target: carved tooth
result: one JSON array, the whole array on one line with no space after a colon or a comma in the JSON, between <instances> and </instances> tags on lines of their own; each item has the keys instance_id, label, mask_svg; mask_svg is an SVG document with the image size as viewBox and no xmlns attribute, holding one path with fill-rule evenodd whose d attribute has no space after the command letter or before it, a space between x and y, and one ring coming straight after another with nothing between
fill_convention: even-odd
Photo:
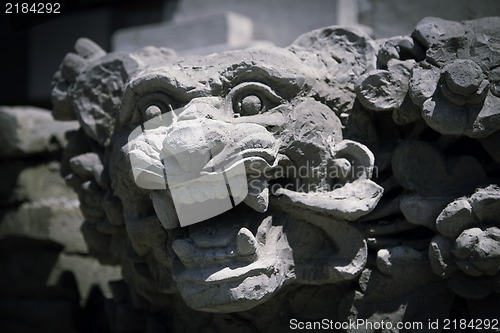
<instances>
[{"instance_id":1,"label":"carved tooth","mask_svg":"<svg viewBox=\"0 0 500 333\"><path fill-rule=\"evenodd\" d=\"M237 241L237 250L239 255L244 256L255 254L257 249L257 247L256 249L257 243L256 239L251 232L251 231L246 228L241 228L238 233L236 243Z\"/></svg>"},{"instance_id":2,"label":"carved tooth","mask_svg":"<svg viewBox=\"0 0 500 333\"><path fill-rule=\"evenodd\" d=\"M256 235L256 240L261 244L265 244L266 242L267 233L268 233L272 225L272 218L273 217L269 216L263 220L261 224L258 228Z\"/></svg>"},{"instance_id":3,"label":"carved tooth","mask_svg":"<svg viewBox=\"0 0 500 333\"><path fill-rule=\"evenodd\" d=\"M268 184L266 180L253 179L249 182L248 189L248 194L244 201L247 205L258 212L263 212L267 211L269 203L269 193Z\"/></svg>"}]
</instances>

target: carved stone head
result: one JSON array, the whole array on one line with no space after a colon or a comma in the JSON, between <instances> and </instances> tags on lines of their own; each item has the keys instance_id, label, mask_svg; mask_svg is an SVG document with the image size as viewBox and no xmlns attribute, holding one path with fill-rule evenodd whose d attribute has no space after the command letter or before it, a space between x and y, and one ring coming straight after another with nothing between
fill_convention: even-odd
<instances>
[{"instance_id":1,"label":"carved stone head","mask_svg":"<svg viewBox=\"0 0 500 333\"><path fill-rule=\"evenodd\" d=\"M75 46L77 54L68 53L56 77L53 98L56 118L78 118L83 129L75 138L74 152L68 149L66 179L79 192L86 221L84 232L97 255L103 260L118 262L123 266L124 277L139 295L156 304L165 295L178 292L190 308L212 312L231 312L247 310L268 300L287 284L322 284L350 280L359 275L366 264L367 250L363 236L351 222L370 212L383 194L382 188L371 181L374 163L373 154L362 144L343 138L342 114L352 106L355 79L374 66L375 58L369 39L362 34L336 28L325 28L301 37L289 48L254 49L178 59L169 50L150 48L129 54L115 53L106 54L88 40L79 40Z\"/></svg>"}]
</instances>

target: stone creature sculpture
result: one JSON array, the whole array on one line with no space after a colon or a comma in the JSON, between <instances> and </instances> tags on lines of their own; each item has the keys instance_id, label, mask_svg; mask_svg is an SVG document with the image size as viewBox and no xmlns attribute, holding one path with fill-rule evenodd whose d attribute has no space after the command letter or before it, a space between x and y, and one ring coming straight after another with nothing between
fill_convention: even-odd
<instances>
[{"instance_id":1,"label":"stone creature sculpture","mask_svg":"<svg viewBox=\"0 0 500 333\"><path fill-rule=\"evenodd\" d=\"M458 23L427 18L408 36L375 41L362 32L332 26L302 35L288 48L252 49L178 59L172 50L151 47L132 53L107 53L87 39L77 40L74 53L68 53L55 77L52 96L54 118L61 120L78 119L82 129L71 138L63 159L62 175L78 194L85 221L82 231L92 252L104 264L121 265L125 283L115 283L114 331L168 329L191 331L245 328L250 332L285 330L290 318L375 321L389 318L390 322L447 317L454 305L454 293L466 298L469 294L458 292L460 280L447 288L446 281L458 268L473 277L477 271L488 276L488 302L499 302L490 296L498 292L498 229L477 222L447 233L442 231L452 201L494 181L493 171L498 171L498 151L492 142L499 127L496 67L499 61L497 19L485 21L491 29L476 21ZM485 146L473 156L458 156L452 151L463 134L467 147ZM488 243L481 249L468 244L473 236ZM484 265L473 260L484 252L491 257ZM440 297L432 306L424 303L427 297ZM436 103L453 103L457 106L438 108ZM464 122L462 112L475 115ZM456 237L459 249L450 250ZM489 187L485 191L497 193L498 187ZM469 251L478 252L467 262ZM489 221L498 226L491 212ZM487 200L498 200L496 193ZM461 260L456 265L452 254Z\"/></svg>"}]
</instances>

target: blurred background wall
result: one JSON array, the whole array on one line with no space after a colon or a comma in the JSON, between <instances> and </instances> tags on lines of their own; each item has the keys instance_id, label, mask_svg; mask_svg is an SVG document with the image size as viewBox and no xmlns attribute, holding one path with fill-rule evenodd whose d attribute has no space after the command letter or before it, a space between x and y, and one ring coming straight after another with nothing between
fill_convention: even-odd
<instances>
[{"instance_id":1,"label":"blurred background wall","mask_svg":"<svg viewBox=\"0 0 500 333\"><path fill-rule=\"evenodd\" d=\"M128 0L67 0L63 5L62 14L45 22L49 18L27 19L0 14L0 57L3 65L0 83L0 105L27 104L50 108L49 94L51 78L64 54L71 50L76 39L82 36L91 38L107 50L129 50L149 44L157 44L175 49L180 54L206 53L270 42L278 46L286 46L302 33L327 25L363 25L371 28L374 37L385 37L410 33L417 22L425 16L438 16L446 19L465 20L485 16L500 15L500 0L471 1L467 0L420 0L255 0L250 2L238 0L151 0L134 1Z\"/></svg>"}]
</instances>

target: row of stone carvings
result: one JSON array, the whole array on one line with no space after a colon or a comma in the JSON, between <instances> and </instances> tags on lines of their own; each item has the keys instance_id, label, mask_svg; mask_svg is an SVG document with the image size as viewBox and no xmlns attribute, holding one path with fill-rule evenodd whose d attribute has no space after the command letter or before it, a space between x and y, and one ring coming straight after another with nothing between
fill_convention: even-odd
<instances>
[{"instance_id":1,"label":"row of stone carvings","mask_svg":"<svg viewBox=\"0 0 500 333\"><path fill-rule=\"evenodd\" d=\"M481 299L498 291L500 235L500 194L498 184L499 143L497 134L500 127L499 107L500 101L498 68L500 61L498 50L498 19L488 18L461 23L429 18L420 22L411 37L388 39L380 49L378 59L382 69L372 71L362 76L357 87L357 96L365 109L375 112L391 111L394 123L401 126L417 123L412 131L394 151L392 159L393 176L405 192L400 198L399 207L406 220L413 224L422 225L436 233L429 246L429 255L434 273L448 280L448 287L462 297L469 299ZM421 140L430 128L442 136ZM404 52L409 60L399 61Z\"/></svg>"}]
</instances>

